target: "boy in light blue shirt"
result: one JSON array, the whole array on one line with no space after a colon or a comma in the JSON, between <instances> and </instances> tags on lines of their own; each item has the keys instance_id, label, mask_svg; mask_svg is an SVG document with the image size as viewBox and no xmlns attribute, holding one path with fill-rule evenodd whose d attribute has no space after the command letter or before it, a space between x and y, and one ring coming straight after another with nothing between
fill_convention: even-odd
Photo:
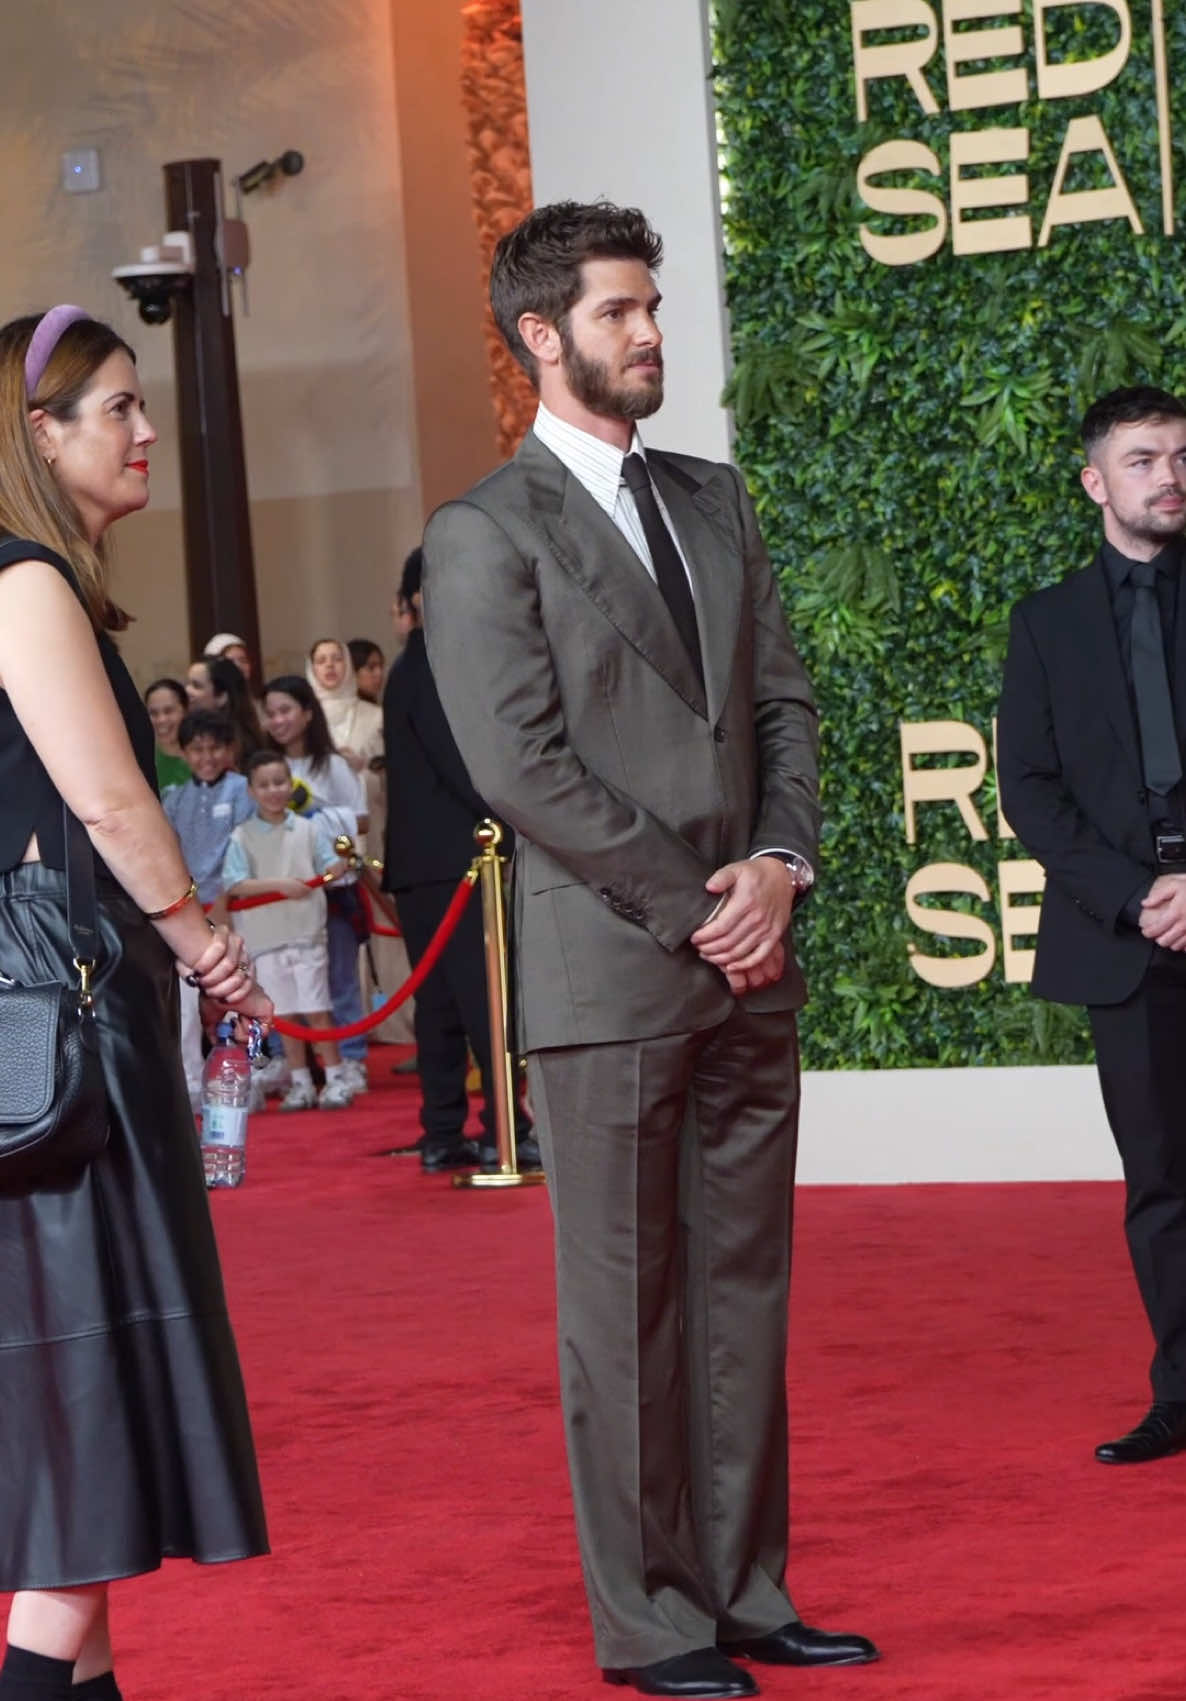
<instances>
[{"instance_id":1,"label":"boy in light blue shirt","mask_svg":"<svg viewBox=\"0 0 1186 1701\"><path fill-rule=\"evenodd\" d=\"M235 730L230 720L214 711L196 710L184 716L179 731L179 745L191 772L191 780L168 790L161 803L176 832L201 901L217 923L227 918L221 867L234 828L252 814L252 805L245 778L231 769L235 758ZM181 1049L191 1106L196 1110L200 1102L202 1069L201 1028L197 990L181 983Z\"/></svg>"}]
</instances>

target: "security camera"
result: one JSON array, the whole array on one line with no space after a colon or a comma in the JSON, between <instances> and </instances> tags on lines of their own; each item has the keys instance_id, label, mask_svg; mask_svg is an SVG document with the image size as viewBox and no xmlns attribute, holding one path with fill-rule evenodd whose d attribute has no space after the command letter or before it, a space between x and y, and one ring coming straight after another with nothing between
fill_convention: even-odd
<instances>
[{"instance_id":1,"label":"security camera","mask_svg":"<svg viewBox=\"0 0 1186 1701\"><path fill-rule=\"evenodd\" d=\"M194 270L193 245L189 232L170 232L161 244L141 249L139 261L113 268L112 276L138 305L140 317L145 323L155 325L166 323L171 315L173 298L190 289Z\"/></svg>"}]
</instances>

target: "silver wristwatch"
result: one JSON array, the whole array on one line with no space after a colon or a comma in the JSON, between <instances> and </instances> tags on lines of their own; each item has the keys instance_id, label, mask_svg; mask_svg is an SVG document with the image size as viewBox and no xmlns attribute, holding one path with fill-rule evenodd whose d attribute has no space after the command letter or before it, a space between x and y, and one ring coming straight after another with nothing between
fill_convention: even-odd
<instances>
[{"instance_id":1,"label":"silver wristwatch","mask_svg":"<svg viewBox=\"0 0 1186 1701\"><path fill-rule=\"evenodd\" d=\"M802 857L794 853L787 853L779 858L791 872L797 892L802 894L812 888L815 877L811 865Z\"/></svg>"}]
</instances>

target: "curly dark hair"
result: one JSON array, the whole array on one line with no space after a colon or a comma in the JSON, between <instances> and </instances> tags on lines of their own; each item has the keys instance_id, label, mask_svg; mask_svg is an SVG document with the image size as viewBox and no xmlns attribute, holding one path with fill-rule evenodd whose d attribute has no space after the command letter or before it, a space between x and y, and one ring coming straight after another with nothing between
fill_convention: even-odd
<instances>
[{"instance_id":1,"label":"curly dark hair","mask_svg":"<svg viewBox=\"0 0 1186 1701\"><path fill-rule=\"evenodd\" d=\"M582 264L591 259L639 259L653 272L662 265L663 242L639 209L619 207L605 200L590 204L567 201L538 207L500 240L495 251L490 278L490 300L495 320L512 354L535 383L538 366L519 333L518 322L523 313L533 313L562 329L583 291Z\"/></svg>"}]
</instances>

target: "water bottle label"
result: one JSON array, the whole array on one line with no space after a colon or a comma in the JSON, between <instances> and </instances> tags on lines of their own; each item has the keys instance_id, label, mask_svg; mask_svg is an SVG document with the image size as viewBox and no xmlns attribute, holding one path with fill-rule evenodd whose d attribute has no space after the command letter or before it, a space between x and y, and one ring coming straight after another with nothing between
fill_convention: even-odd
<instances>
[{"instance_id":1,"label":"water bottle label","mask_svg":"<svg viewBox=\"0 0 1186 1701\"><path fill-rule=\"evenodd\" d=\"M248 1109L221 1105L207 1105L203 1107L202 1124L202 1135L204 1143L240 1148L245 1146L247 1134Z\"/></svg>"}]
</instances>

